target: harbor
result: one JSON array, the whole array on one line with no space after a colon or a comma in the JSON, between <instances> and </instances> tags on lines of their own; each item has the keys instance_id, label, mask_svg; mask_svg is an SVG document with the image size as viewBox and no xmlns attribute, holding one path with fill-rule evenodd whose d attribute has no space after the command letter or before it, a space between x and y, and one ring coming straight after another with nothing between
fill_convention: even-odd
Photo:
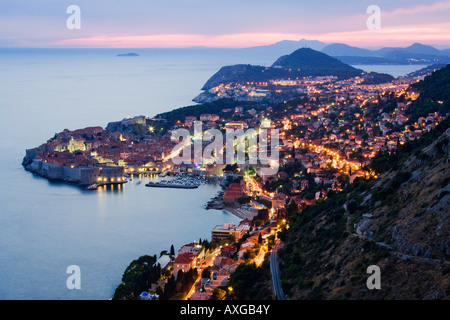
<instances>
[{"instance_id":1,"label":"harbor","mask_svg":"<svg viewBox=\"0 0 450 320\"><path fill-rule=\"evenodd\" d=\"M152 181L146 184L144 185L148 187L170 188L193 189L197 188L203 183L205 183L205 180L185 175L179 175L171 179L164 179L164 177L161 181L157 182L152 182Z\"/></svg>"},{"instance_id":2,"label":"harbor","mask_svg":"<svg viewBox=\"0 0 450 320\"><path fill-rule=\"evenodd\" d=\"M144 186L151 187L168 188L172 188L189 189L194 189L199 187L199 185L189 185L177 184L159 183L150 182Z\"/></svg>"}]
</instances>

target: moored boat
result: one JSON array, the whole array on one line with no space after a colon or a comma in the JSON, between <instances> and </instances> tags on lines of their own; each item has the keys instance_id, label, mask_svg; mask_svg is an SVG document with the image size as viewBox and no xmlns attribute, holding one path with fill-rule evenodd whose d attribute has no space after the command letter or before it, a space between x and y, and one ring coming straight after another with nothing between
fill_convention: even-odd
<instances>
[{"instance_id":1,"label":"moored boat","mask_svg":"<svg viewBox=\"0 0 450 320\"><path fill-rule=\"evenodd\" d=\"M150 187L170 188L192 189L197 188L200 186L195 184L190 184L172 183L168 183L154 182L150 182L146 184L145 185L145 186Z\"/></svg>"},{"instance_id":2,"label":"moored boat","mask_svg":"<svg viewBox=\"0 0 450 320\"><path fill-rule=\"evenodd\" d=\"M98 187L98 185L94 183L94 184L91 185L86 188L88 190L96 190Z\"/></svg>"}]
</instances>

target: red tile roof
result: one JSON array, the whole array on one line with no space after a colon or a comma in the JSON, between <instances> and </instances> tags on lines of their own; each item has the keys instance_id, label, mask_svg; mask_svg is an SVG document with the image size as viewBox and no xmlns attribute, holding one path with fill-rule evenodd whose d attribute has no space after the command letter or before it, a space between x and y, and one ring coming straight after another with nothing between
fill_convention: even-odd
<instances>
[{"instance_id":1,"label":"red tile roof","mask_svg":"<svg viewBox=\"0 0 450 320\"><path fill-rule=\"evenodd\" d=\"M190 264L195 259L195 255L188 253L183 254L177 255L177 256L174 262L176 264Z\"/></svg>"}]
</instances>

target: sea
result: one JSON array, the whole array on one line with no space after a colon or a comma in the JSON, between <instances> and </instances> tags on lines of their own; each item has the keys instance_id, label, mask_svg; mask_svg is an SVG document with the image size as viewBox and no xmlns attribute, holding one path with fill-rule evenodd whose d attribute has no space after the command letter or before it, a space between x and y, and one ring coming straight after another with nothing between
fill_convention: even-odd
<instances>
[{"instance_id":1,"label":"sea","mask_svg":"<svg viewBox=\"0 0 450 320\"><path fill-rule=\"evenodd\" d=\"M107 187L94 191L88 191L71 184L51 182L24 170L21 164L26 149L38 146L65 129L73 130L90 126L105 126L112 121L117 121L129 116L146 115L151 116L180 107L196 104L191 100L199 94L204 83L223 66L240 63L270 65L278 57L252 54L235 49L190 48L186 49L55 49L5 48L0 50L0 239L0 300L106 300L111 298L122 277L124 271L131 261L143 255L158 255L172 245L177 251L186 243L211 238L211 230L215 225L227 222L239 223L239 218L221 210L205 210L206 203L220 191L219 184L204 184L197 189L172 189L146 188L145 183L157 177L136 177L121 186ZM398 66L358 66L363 70L389 73L398 76L420 69L424 65ZM79 267L80 288L71 289L67 284L73 264ZM116 54L136 52L139 57L120 57Z\"/></svg>"}]
</instances>

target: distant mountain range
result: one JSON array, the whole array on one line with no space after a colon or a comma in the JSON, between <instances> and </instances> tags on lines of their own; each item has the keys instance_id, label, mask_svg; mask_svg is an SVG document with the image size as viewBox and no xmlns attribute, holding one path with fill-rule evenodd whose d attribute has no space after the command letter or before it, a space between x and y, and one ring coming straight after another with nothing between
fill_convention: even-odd
<instances>
[{"instance_id":1,"label":"distant mountain range","mask_svg":"<svg viewBox=\"0 0 450 320\"><path fill-rule=\"evenodd\" d=\"M253 55L258 55L264 57L270 57L275 59L283 55L289 54L300 48L309 48L318 51L320 51L325 48L328 44L317 40L308 40L302 39L298 41L288 40L284 40L270 45L250 47L242 49L246 54Z\"/></svg>"},{"instance_id":2,"label":"distant mountain range","mask_svg":"<svg viewBox=\"0 0 450 320\"><path fill-rule=\"evenodd\" d=\"M325 48L329 44L316 40L310 40L302 39L298 41L292 40L284 40L270 45L260 46L251 47L246 49L258 50L257 49L276 49L291 50L287 52L292 52L300 48L309 48L314 50L319 51Z\"/></svg>"},{"instance_id":3,"label":"distant mountain range","mask_svg":"<svg viewBox=\"0 0 450 320\"><path fill-rule=\"evenodd\" d=\"M310 40L302 39L298 41L285 40L269 45L252 47L241 49L246 53L254 56L277 57L291 53L300 48L309 48L321 52L338 59L345 63L353 65L364 64L421 64L450 63L450 49L444 49L440 50L430 45L415 43L407 47L385 47L373 50L351 46L343 43L326 43L316 40Z\"/></svg>"},{"instance_id":4,"label":"distant mountain range","mask_svg":"<svg viewBox=\"0 0 450 320\"><path fill-rule=\"evenodd\" d=\"M208 90L220 84L236 82L257 82L268 81L274 79L285 79L289 78L294 79L298 77L315 76L336 76L341 79L362 75L363 71L355 68L328 55L309 48L301 48L288 55L284 55L277 59L271 67L267 67L241 64L223 67L206 82L201 90Z\"/></svg>"},{"instance_id":5,"label":"distant mountain range","mask_svg":"<svg viewBox=\"0 0 450 320\"><path fill-rule=\"evenodd\" d=\"M418 43L415 43L410 46L404 48L400 47L386 47L376 50L372 50L355 47L340 43L336 43L325 46L320 51L349 64L423 64L446 63L450 63L450 49L439 50L431 46Z\"/></svg>"},{"instance_id":6,"label":"distant mountain range","mask_svg":"<svg viewBox=\"0 0 450 320\"><path fill-rule=\"evenodd\" d=\"M274 60L283 55L289 54L300 48L309 48L324 53L350 65L365 65L369 64L386 65L413 65L450 64L450 48L440 49L436 48L435 46L418 43L414 43L406 47L384 47L376 49L362 48L353 46L343 43L327 43L316 40L310 40L302 39L297 41L291 40L284 40L269 45L232 49L227 50L238 50L242 57L245 57L249 61L269 61ZM191 47L194 49L200 47ZM441 48L445 46L438 46ZM211 48L201 47L207 49Z\"/></svg>"}]
</instances>

